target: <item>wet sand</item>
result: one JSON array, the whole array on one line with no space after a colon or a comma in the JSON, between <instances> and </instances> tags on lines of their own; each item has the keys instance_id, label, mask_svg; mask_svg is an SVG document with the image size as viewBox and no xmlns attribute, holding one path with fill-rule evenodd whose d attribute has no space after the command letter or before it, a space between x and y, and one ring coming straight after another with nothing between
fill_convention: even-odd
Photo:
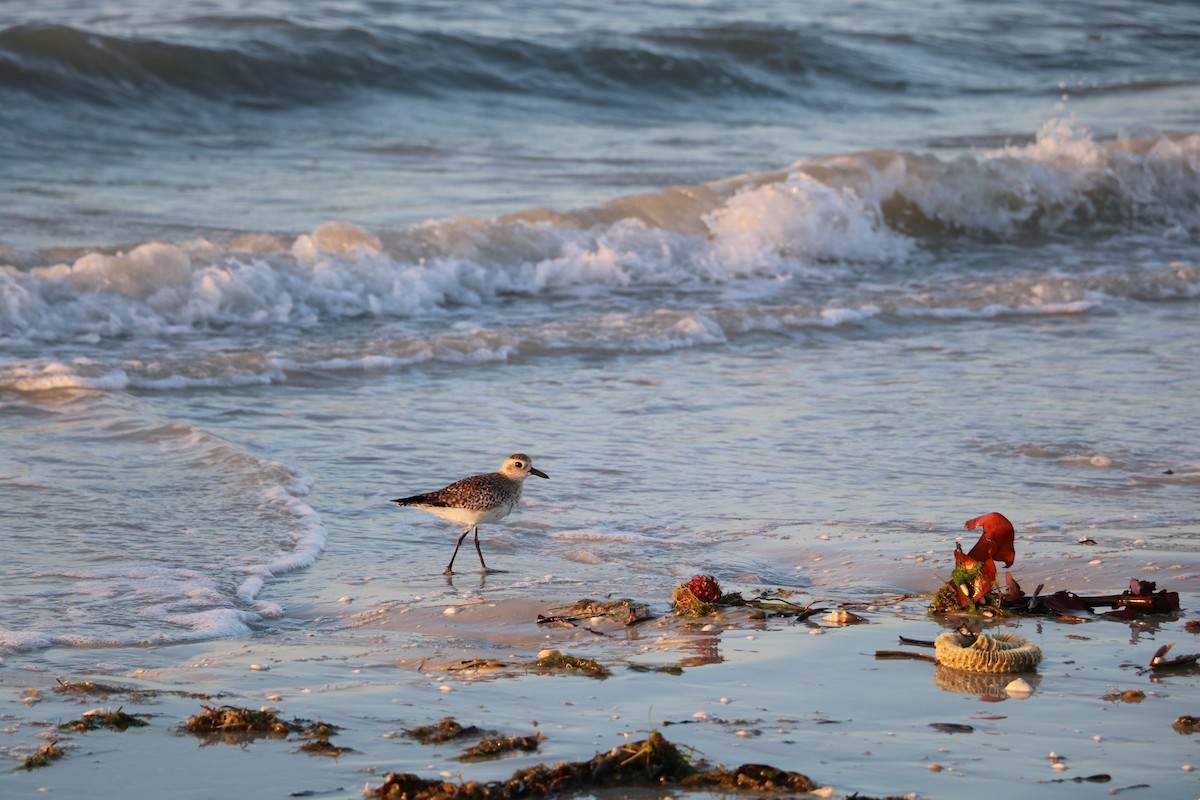
<instances>
[{"instance_id":1,"label":"wet sand","mask_svg":"<svg viewBox=\"0 0 1200 800\"><path fill-rule=\"evenodd\" d=\"M88 796L100 785L125 797L358 797L392 771L459 780L497 781L533 764L581 761L657 730L687 753L715 764L761 763L807 774L830 796L861 795L1076 797L1126 789L1134 797L1200 797L1200 736L1177 732L1171 725L1181 715L1200 715L1200 669L1155 674L1144 669L1160 645L1175 642L1174 655L1200 652L1200 638L1184 628L1200 601L1197 557L1181 553L1171 564L1130 550L1031 553L1013 571L1024 583L1091 593L1121 591L1134 576L1181 593L1182 615L1128 623L1103 620L1078 625L1040 617L998 619L994 624L1037 643L1045 654L1026 699L1005 695L1007 680L945 674L926 662L876 660L875 651L905 649L898 637L932 640L944 625L926 614L926 599L871 604L867 591L838 592L852 567L834 542L809 544L810 573L818 585L793 600L831 608L849 601L868 623L839 627L814 616L803 621L734 608L708 619L684 620L669 613L670 585L658 596L632 598L649 604L653 618L633 626L602 619L573 628L538 624L536 619L588 596L604 601L622 592L586 592L573 583L490 576L484 589L461 589L479 579L471 574L403 601L387 598L391 588L363 582L356 594L289 607L290 627L243 642L74 652L72 659L9 652L0 668L0 753L15 767L47 739L58 738L66 756L46 768L0 774L3 797ZM332 743L352 750L335 759L299 752L303 739L260 739L241 745L209 743L178 731L184 720L202 710L206 694L211 704L278 708L282 718L320 720L340 727ZM543 734L539 750L471 764L454 760L471 741L425 746L402 732L449 717L503 734ZM891 587L932 593L949 561L939 552L886 564ZM537 672L526 667L544 647L598 660L612 671L607 679ZM149 726L124 731L60 732L56 726L99 706L144 716ZM146 694L78 697L53 691L58 679L133 686ZM722 587L751 596L765 587L725 580ZM1128 689L1145 693L1142 702L1127 702L1116 696ZM1111 778L1103 784L1083 780L1103 773ZM494 664L463 668L477 658Z\"/></svg>"}]
</instances>

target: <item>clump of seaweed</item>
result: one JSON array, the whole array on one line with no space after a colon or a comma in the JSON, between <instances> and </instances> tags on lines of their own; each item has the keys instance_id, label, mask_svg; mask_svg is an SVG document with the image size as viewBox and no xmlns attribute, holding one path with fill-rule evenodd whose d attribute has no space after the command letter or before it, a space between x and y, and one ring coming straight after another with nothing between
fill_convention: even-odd
<instances>
[{"instance_id":1,"label":"clump of seaweed","mask_svg":"<svg viewBox=\"0 0 1200 800\"><path fill-rule=\"evenodd\" d=\"M671 596L673 610L677 616L694 618L708 616L717 613L721 608L742 607L755 609L752 615L763 619L769 614L788 617L800 621L827 609L817 608L795 604L788 599L793 593L781 589L771 595L760 595L748 599L738 592L724 593L717 581L712 575L697 575L690 580L675 587Z\"/></svg>"},{"instance_id":2,"label":"clump of seaweed","mask_svg":"<svg viewBox=\"0 0 1200 800\"><path fill-rule=\"evenodd\" d=\"M179 691L146 690L133 687L99 683L89 680L74 682L67 682L59 678L53 690L57 693L76 696L85 700L94 695L106 700L111 695L128 695L133 703L160 695L169 695L202 700L208 700L212 698L211 694Z\"/></svg>"},{"instance_id":3,"label":"clump of seaweed","mask_svg":"<svg viewBox=\"0 0 1200 800\"><path fill-rule=\"evenodd\" d=\"M96 709L84 713L79 719L60 724L59 728L63 730L71 730L84 733L102 728L117 731L124 731L131 727L144 727L149 724L137 716L125 713L122 706L115 711L107 709Z\"/></svg>"},{"instance_id":4,"label":"clump of seaweed","mask_svg":"<svg viewBox=\"0 0 1200 800\"><path fill-rule=\"evenodd\" d=\"M228 743L243 743L259 737L286 738L290 733L303 731L304 725L298 721L285 722L270 710L254 710L229 706L212 706L204 705L202 713L190 717L181 728L186 732L205 739L205 745L221 741Z\"/></svg>"},{"instance_id":5,"label":"clump of seaweed","mask_svg":"<svg viewBox=\"0 0 1200 800\"><path fill-rule=\"evenodd\" d=\"M63 757L64 751L58 746L58 741L56 740L42 745L35 754L26 759L19 767L29 771L48 766L55 761Z\"/></svg>"},{"instance_id":6,"label":"clump of seaweed","mask_svg":"<svg viewBox=\"0 0 1200 800\"><path fill-rule=\"evenodd\" d=\"M683 667L676 665L665 665L653 666L631 663L627 665L628 669L635 672L648 673L654 672L675 675L681 675L685 673Z\"/></svg>"},{"instance_id":7,"label":"clump of seaweed","mask_svg":"<svg viewBox=\"0 0 1200 800\"><path fill-rule=\"evenodd\" d=\"M707 616L715 613L720 605L725 605L727 596L730 604L734 604L734 598L741 601L741 596L735 593L724 595L716 579L710 575L697 575L687 582L678 585L673 591L671 596L673 609L677 615L689 617Z\"/></svg>"},{"instance_id":8,"label":"clump of seaweed","mask_svg":"<svg viewBox=\"0 0 1200 800\"><path fill-rule=\"evenodd\" d=\"M306 726L300 733L301 736L314 739L328 739L340 731L340 727L321 721Z\"/></svg>"},{"instance_id":9,"label":"clump of seaweed","mask_svg":"<svg viewBox=\"0 0 1200 800\"><path fill-rule=\"evenodd\" d=\"M816 787L809 777L801 773L779 769L769 765L747 764L731 770L721 768L699 773L684 781L684 784L690 788L706 787L716 789L774 793L805 793L813 791Z\"/></svg>"},{"instance_id":10,"label":"clump of seaweed","mask_svg":"<svg viewBox=\"0 0 1200 800\"><path fill-rule=\"evenodd\" d=\"M538 615L537 624L556 624L571 627L577 627L577 623L599 617L606 617L630 626L651 618L649 606L626 598L605 602L584 598L568 607L555 610L560 612L549 616Z\"/></svg>"},{"instance_id":11,"label":"clump of seaweed","mask_svg":"<svg viewBox=\"0 0 1200 800\"><path fill-rule=\"evenodd\" d=\"M299 735L310 740L299 746L299 750L308 754L329 756L335 758L346 752L354 752L353 748L338 746L329 741L331 737L341 730L340 727L321 721L303 727Z\"/></svg>"},{"instance_id":12,"label":"clump of seaweed","mask_svg":"<svg viewBox=\"0 0 1200 800\"><path fill-rule=\"evenodd\" d=\"M593 659L586 659L564 654L556 650L542 651L536 660L526 665L531 669L558 672L568 672L602 680L610 676L610 670Z\"/></svg>"},{"instance_id":13,"label":"clump of seaweed","mask_svg":"<svg viewBox=\"0 0 1200 800\"><path fill-rule=\"evenodd\" d=\"M684 788L738 790L789 793L809 791L815 786L806 776L761 765L744 765L733 770L700 770L679 750L655 730L647 739L619 747L583 762L565 762L553 767L541 765L518 771L505 781L456 783L423 779L416 775L389 773L379 788L365 792L366 796L389 800L431 800L436 797L446 800L514 800L525 797L543 797L554 793L587 791L595 788L678 785Z\"/></svg>"},{"instance_id":14,"label":"clump of seaweed","mask_svg":"<svg viewBox=\"0 0 1200 800\"><path fill-rule=\"evenodd\" d=\"M1173 724L1173 728L1179 733L1185 735L1190 735L1200 728L1200 717L1191 715L1183 715L1176 719Z\"/></svg>"},{"instance_id":15,"label":"clump of seaweed","mask_svg":"<svg viewBox=\"0 0 1200 800\"><path fill-rule=\"evenodd\" d=\"M486 738L475 745L467 749L455 759L460 761L479 761L497 758L509 752L520 751L530 752L538 749L540 742L546 738L541 733L531 736L510 736Z\"/></svg>"},{"instance_id":16,"label":"clump of seaweed","mask_svg":"<svg viewBox=\"0 0 1200 800\"><path fill-rule=\"evenodd\" d=\"M438 744L470 737L478 736L497 735L492 731L484 731L475 726L463 726L452 717L448 717L434 724L403 730L405 736L416 740L423 744Z\"/></svg>"},{"instance_id":17,"label":"clump of seaweed","mask_svg":"<svg viewBox=\"0 0 1200 800\"><path fill-rule=\"evenodd\" d=\"M57 693L89 696L94 695L108 696L114 694L132 694L137 692L135 688L103 684L88 680L77 682L68 682L56 678L58 685L52 690Z\"/></svg>"},{"instance_id":18,"label":"clump of seaweed","mask_svg":"<svg viewBox=\"0 0 1200 800\"><path fill-rule=\"evenodd\" d=\"M327 739L316 739L305 743L300 746L299 751L314 755L322 755L336 758L346 752L355 752L353 748L337 746L332 743Z\"/></svg>"}]
</instances>

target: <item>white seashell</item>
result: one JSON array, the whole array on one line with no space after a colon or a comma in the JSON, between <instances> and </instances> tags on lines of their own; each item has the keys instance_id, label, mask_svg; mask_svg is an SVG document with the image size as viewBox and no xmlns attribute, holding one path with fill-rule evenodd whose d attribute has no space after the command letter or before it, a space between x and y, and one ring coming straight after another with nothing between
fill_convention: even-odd
<instances>
[{"instance_id":1,"label":"white seashell","mask_svg":"<svg viewBox=\"0 0 1200 800\"><path fill-rule=\"evenodd\" d=\"M1031 684L1022 678L1017 678L1005 685L1005 691L1010 697L1017 698L1025 698L1031 696L1034 690Z\"/></svg>"},{"instance_id":2,"label":"white seashell","mask_svg":"<svg viewBox=\"0 0 1200 800\"><path fill-rule=\"evenodd\" d=\"M543 649L537 653L537 659L540 660L548 658L553 658L560 657L563 655L561 651L556 649Z\"/></svg>"},{"instance_id":3,"label":"white seashell","mask_svg":"<svg viewBox=\"0 0 1200 800\"><path fill-rule=\"evenodd\" d=\"M445 693L449 693L453 690L451 686L443 684L438 687L440 692Z\"/></svg>"},{"instance_id":4,"label":"white seashell","mask_svg":"<svg viewBox=\"0 0 1200 800\"><path fill-rule=\"evenodd\" d=\"M338 602L344 604L348 604L353 602L353 598L349 596L343 596L338 599Z\"/></svg>"},{"instance_id":5,"label":"white seashell","mask_svg":"<svg viewBox=\"0 0 1200 800\"><path fill-rule=\"evenodd\" d=\"M249 669L253 671L267 671L271 668L269 665L259 664L249 664Z\"/></svg>"},{"instance_id":6,"label":"white seashell","mask_svg":"<svg viewBox=\"0 0 1200 800\"><path fill-rule=\"evenodd\" d=\"M446 615L456 615L458 612L458 607L451 606L444 609L443 614Z\"/></svg>"}]
</instances>

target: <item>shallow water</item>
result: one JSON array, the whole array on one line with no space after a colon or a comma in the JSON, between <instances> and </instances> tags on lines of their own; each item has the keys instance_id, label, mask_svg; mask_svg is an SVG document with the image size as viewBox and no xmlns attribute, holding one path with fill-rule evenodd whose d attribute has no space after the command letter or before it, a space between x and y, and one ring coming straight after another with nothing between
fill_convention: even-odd
<instances>
[{"instance_id":1,"label":"shallow water","mask_svg":"<svg viewBox=\"0 0 1200 800\"><path fill-rule=\"evenodd\" d=\"M1182 592L1186 617L1200 577L1200 456L1194 443L1200 248L1200 137L1195 100L1200 14L1185 6L950 4L937 13L891 6L642 3L621 7L379 3L231 5L218 1L190 10L50 2L0 14L0 260L0 669L13 692L63 673L195 681L256 699L262 677L231 669L228 654L250 647L304 664L330 656L317 642L388 663L407 650L436 655L456 633L441 609L454 602L498 603L502 625L525 626L514 643L473 630L463 652L535 648L534 608L594 595L624 595L664 608L672 586L699 572L746 592L781 587L837 602L936 589L967 520L994 509L1014 520L1021 585L1112 593L1139 577ZM480 533L494 575L479 576L468 549L445 580L455 526L387 501L491 469L520 450L551 477L528 484L521 509ZM654 705L684 713L704 686L748 670L770 687L801 645L785 625L769 648L650 683ZM916 752L849 736L825 772L850 792L941 785L895 782L884 768L832 769L853 746L908 764ZM818 673L831 663L820 647L889 648L892 631L804 638L802 660ZM301 669L296 684L349 681L369 704L412 685ZM1057 690L1037 724L1098 707L1091 687ZM1128 675L1111 629L1083 644L1111 683ZM583 724L563 746L562 757L589 758L604 734ZM527 678L484 683L520 719ZM24 706L16 706L15 751L34 735ZM758 703L787 718L826 704L778 708L765 688ZM894 625L926 627L919 602ZM378 736L383 720L369 715L357 735ZM1047 644L1077 641L1045 622ZM832 678L805 690L837 698ZM1138 729L1158 746L1174 732ZM1142 640L1129 662L1149 660Z\"/></svg>"}]
</instances>

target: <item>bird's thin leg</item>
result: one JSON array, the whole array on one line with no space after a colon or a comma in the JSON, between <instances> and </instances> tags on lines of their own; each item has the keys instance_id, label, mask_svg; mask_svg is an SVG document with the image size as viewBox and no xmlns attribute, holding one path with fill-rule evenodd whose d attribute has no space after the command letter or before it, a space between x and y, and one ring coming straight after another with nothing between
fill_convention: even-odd
<instances>
[{"instance_id":1,"label":"bird's thin leg","mask_svg":"<svg viewBox=\"0 0 1200 800\"><path fill-rule=\"evenodd\" d=\"M490 572L489 568L487 567L482 555L478 534L478 528L476 525L475 529L474 542L481 565L484 572Z\"/></svg>"},{"instance_id":2,"label":"bird's thin leg","mask_svg":"<svg viewBox=\"0 0 1200 800\"><path fill-rule=\"evenodd\" d=\"M452 567L460 546L466 537L472 530L469 528L462 533L458 540L450 561L443 574L448 575L453 575ZM477 530L476 532L476 538L477 536Z\"/></svg>"}]
</instances>

